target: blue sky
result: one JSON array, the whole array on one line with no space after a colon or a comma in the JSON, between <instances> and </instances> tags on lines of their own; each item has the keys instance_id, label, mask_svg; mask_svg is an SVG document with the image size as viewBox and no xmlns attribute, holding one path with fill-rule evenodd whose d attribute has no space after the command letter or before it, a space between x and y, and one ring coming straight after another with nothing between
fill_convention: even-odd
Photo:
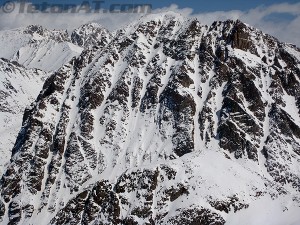
<instances>
[{"instance_id":1,"label":"blue sky","mask_svg":"<svg viewBox=\"0 0 300 225\"><path fill-rule=\"evenodd\" d=\"M291 0L287 1L277 0L250 0L246 1L240 0L222 0L224 1L216 0L208 0L206 1L194 0L178 1L164 0L160 0L162 1L157 1L156 6L157 7L161 7L164 5L175 3L181 7L189 7L194 9L196 13L201 12L209 11L232 10L246 10L257 7L257 6L262 5L268 6L277 3L285 2L296 3L300 1L298 0Z\"/></svg>"}]
</instances>

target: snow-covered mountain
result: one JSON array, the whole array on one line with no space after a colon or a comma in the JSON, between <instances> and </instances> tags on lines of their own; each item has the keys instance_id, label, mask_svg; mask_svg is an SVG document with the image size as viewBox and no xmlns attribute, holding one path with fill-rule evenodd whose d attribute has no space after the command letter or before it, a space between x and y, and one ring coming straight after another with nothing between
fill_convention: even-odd
<instances>
[{"instance_id":1,"label":"snow-covered mountain","mask_svg":"<svg viewBox=\"0 0 300 225\"><path fill-rule=\"evenodd\" d=\"M99 26L82 26L71 35L73 43L85 48L79 57L75 57L47 78L37 99L24 114L23 123L12 152L11 160L1 181L0 217L3 223L16 224L223 224L240 224L246 217L250 224L255 224L258 206L273 217L277 216L285 224L299 224L300 218L295 212L299 211L300 201L300 51L297 47L283 43L268 35L239 21L214 22L209 28L195 19L186 19L175 13L149 15L111 35ZM266 210L262 206L276 209L276 213Z\"/></svg>"},{"instance_id":2,"label":"snow-covered mountain","mask_svg":"<svg viewBox=\"0 0 300 225\"><path fill-rule=\"evenodd\" d=\"M71 40L73 44L77 45L86 49L93 48L100 48L105 46L110 42L112 38L112 34L105 28L99 24L95 23L88 23L90 24L85 24L74 30L71 35Z\"/></svg>"},{"instance_id":3,"label":"snow-covered mountain","mask_svg":"<svg viewBox=\"0 0 300 225\"><path fill-rule=\"evenodd\" d=\"M70 38L66 31L51 31L36 25L32 25L25 28L5 31L0 31L0 49L1 47L0 57L13 60L29 68L37 68L48 72L57 70L63 65L71 60L75 56L79 56L83 49L77 45L72 44Z\"/></svg>"},{"instance_id":4,"label":"snow-covered mountain","mask_svg":"<svg viewBox=\"0 0 300 225\"><path fill-rule=\"evenodd\" d=\"M11 150L13 147L18 133L22 124L22 119L25 108L27 107L35 100L39 93L47 76L46 72L36 69L27 69L16 62L11 62L5 59L0 59L0 130L1 137L0 142L0 171L1 177L3 172L5 164L9 162L11 155Z\"/></svg>"},{"instance_id":5,"label":"snow-covered mountain","mask_svg":"<svg viewBox=\"0 0 300 225\"><path fill-rule=\"evenodd\" d=\"M0 119L1 131L0 149L1 153L0 160L0 175L2 175L4 165L10 160L11 152L22 123L22 119L25 108L31 104L35 100L42 88L44 82L51 73L46 71L55 71L74 57L80 55L84 48L91 48L94 46L99 48L102 42L107 44L111 35L106 29L97 24L92 23L83 25L77 29L70 35L65 31L50 31L40 26L32 25L27 27L14 30L0 31L0 36L1 56L6 57L0 60L1 82L0 86L1 100L1 114ZM84 41L84 45L77 44L76 33L80 33L80 38Z\"/></svg>"}]
</instances>

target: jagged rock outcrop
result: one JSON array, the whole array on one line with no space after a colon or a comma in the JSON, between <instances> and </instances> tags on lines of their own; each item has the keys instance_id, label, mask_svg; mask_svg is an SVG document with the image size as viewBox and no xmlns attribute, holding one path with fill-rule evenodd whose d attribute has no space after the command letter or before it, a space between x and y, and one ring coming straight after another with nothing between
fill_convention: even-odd
<instances>
[{"instance_id":1,"label":"jagged rock outcrop","mask_svg":"<svg viewBox=\"0 0 300 225\"><path fill-rule=\"evenodd\" d=\"M94 47L95 48L101 48L105 46L111 41L112 37L112 36L108 30L100 25L101 24L93 23L89 23L91 24L86 24L74 30L71 35L71 40L73 44L77 45L86 49Z\"/></svg>"},{"instance_id":2,"label":"jagged rock outcrop","mask_svg":"<svg viewBox=\"0 0 300 225\"><path fill-rule=\"evenodd\" d=\"M299 207L299 143L300 127L299 106L300 50L294 46L282 43L270 36L239 21L214 22L209 28L195 19L186 19L176 14L168 13L159 15L150 15L117 32L112 36L96 31L95 36L88 36L83 27L73 33L73 41L82 46L91 46L54 73L45 82L43 88L34 104L24 114L23 124L13 150L11 161L1 180L1 196L0 215L2 220L11 224L44 222L54 224L225 224L229 212L245 209L261 196L271 195L274 199L281 195L291 196Z\"/></svg>"}]
</instances>

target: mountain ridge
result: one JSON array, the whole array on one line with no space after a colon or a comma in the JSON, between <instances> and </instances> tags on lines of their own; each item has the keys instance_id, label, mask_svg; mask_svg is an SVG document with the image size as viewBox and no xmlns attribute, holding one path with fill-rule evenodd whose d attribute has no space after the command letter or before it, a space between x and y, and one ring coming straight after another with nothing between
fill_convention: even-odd
<instances>
[{"instance_id":1,"label":"mountain ridge","mask_svg":"<svg viewBox=\"0 0 300 225\"><path fill-rule=\"evenodd\" d=\"M214 22L210 27L202 25L196 20L190 20L169 14L149 20L145 18L116 32L113 37L104 32L100 46L85 49L79 57L75 57L47 79L36 101L24 115L23 125L14 147L11 162L1 180L1 210L2 220L10 224L29 223L37 224L42 221L46 224L183 224L225 224L229 212L245 209L262 196L270 196L275 199L282 195L293 198L291 205L299 206L299 161L300 137L299 102L300 54L297 48L281 42L239 21ZM225 177L232 182L226 184Z\"/></svg>"}]
</instances>

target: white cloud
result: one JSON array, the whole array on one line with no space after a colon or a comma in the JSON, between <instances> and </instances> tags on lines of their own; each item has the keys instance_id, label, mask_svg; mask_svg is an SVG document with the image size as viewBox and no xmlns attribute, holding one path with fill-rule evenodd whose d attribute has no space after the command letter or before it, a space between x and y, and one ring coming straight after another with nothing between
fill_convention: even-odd
<instances>
[{"instance_id":1,"label":"white cloud","mask_svg":"<svg viewBox=\"0 0 300 225\"><path fill-rule=\"evenodd\" d=\"M87 13L83 10L78 13L44 13L40 12L36 13L27 13L26 10L29 4L26 2L24 13L19 13L20 9L20 3L15 3L15 10L10 13L5 13L0 10L0 30L12 29L16 28L23 27L33 24L38 24L50 29L63 29L72 30L78 27L83 24L91 22L97 22L108 28L110 30L114 30L123 26L133 21L138 19L143 14L137 13Z\"/></svg>"},{"instance_id":2,"label":"white cloud","mask_svg":"<svg viewBox=\"0 0 300 225\"><path fill-rule=\"evenodd\" d=\"M163 8L152 11L156 13L167 11L173 11L178 12L187 17L197 17L201 23L210 25L215 20L238 19L276 37L281 41L290 42L300 46L300 3L296 3L292 4L288 3L284 3L280 4L276 4L266 7L262 6L246 11L235 10L229 11L218 11L195 14L191 8L179 8L176 4ZM92 22L97 22L105 26L110 30L114 30L138 19L143 14L133 13L118 14L110 13L83 13L83 12L74 14L70 13L54 14L37 13L33 14L23 13L18 13L18 9L11 13L6 14L0 11L0 29L10 29L28 25L31 24L39 24L52 29L66 29L71 30L85 23ZM268 16L275 16L281 14L290 15L291 18L283 20L276 20L268 19ZM16 10L18 7L18 3L16 3Z\"/></svg>"},{"instance_id":3,"label":"white cloud","mask_svg":"<svg viewBox=\"0 0 300 225\"><path fill-rule=\"evenodd\" d=\"M267 7L260 6L256 8L246 11L235 10L227 11L220 11L210 12L195 14L192 9L188 8L181 9L176 5L172 5L169 7L154 11L163 11L169 10L178 12L185 16L190 17L196 17L201 23L209 25L213 22L217 20L222 21L229 19L233 19L234 20L238 19L252 26L262 30L264 32L276 37L281 41L293 43L300 47L300 3L291 4L289 3L283 3L279 4L275 4ZM283 20L281 21L269 19L267 17L272 15L279 16L290 15L291 19Z\"/></svg>"}]
</instances>

